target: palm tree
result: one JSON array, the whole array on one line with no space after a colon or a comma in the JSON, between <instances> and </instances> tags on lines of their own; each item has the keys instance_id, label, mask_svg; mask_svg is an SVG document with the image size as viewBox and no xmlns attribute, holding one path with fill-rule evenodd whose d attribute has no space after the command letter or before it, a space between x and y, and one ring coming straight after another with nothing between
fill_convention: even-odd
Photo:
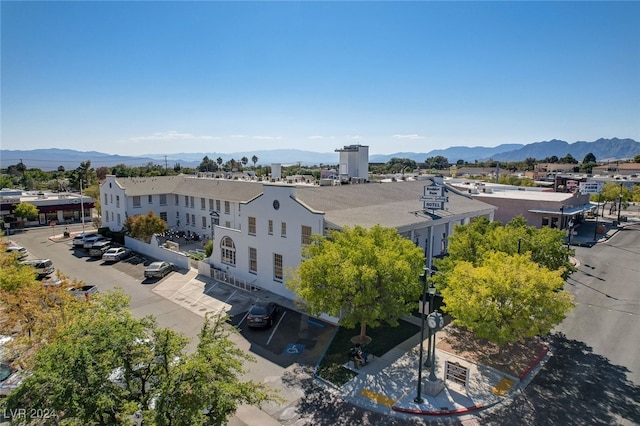
<instances>
[{"instance_id":1,"label":"palm tree","mask_svg":"<svg viewBox=\"0 0 640 426\"><path fill-rule=\"evenodd\" d=\"M243 166L243 168L245 167L249 160L248 159L246 156L243 156L240 161L241 161L241 162Z\"/></svg>"},{"instance_id":2,"label":"palm tree","mask_svg":"<svg viewBox=\"0 0 640 426\"><path fill-rule=\"evenodd\" d=\"M251 162L252 160L254 170L255 170L257 161L258 161L258 157L255 155L253 155L251 159Z\"/></svg>"},{"instance_id":3,"label":"palm tree","mask_svg":"<svg viewBox=\"0 0 640 426\"><path fill-rule=\"evenodd\" d=\"M221 167L223 163L223 159L220 157L219 156L216 160L217 164L218 164L218 168L222 168Z\"/></svg>"}]
</instances>

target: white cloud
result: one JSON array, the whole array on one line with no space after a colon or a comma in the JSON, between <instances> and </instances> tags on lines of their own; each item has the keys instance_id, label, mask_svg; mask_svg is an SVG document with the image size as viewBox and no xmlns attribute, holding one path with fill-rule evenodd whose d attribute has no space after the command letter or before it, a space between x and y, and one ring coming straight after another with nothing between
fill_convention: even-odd
<instances>
[{"instance_id":1,"label":"white cloud","mask_svg":"<svg viewBox=\"0 0 640 426\"><path fill-rule=\"evenodd\" d=\"M349 139L363 139L363 137L359 135L347 135L346 137Z\"/></svg>"},{"instance_id":2,"label":"white cloud","mask_svg":"<svg viewBox=\"0 0 640 426\"><path fill-rule=\"evenodd\" d=\"M279 136L252 136L253 139L266 140L279 140L282 138Z\"/></svg>"},{"instance_id":3,"label":"white cloud","mask_svg":"<svg viewBox=\"0 0 640 426\"><path fill-rule=\"evenodd\" d=\"M175 131L168 131L164 132L156 132L151 135L132 137L128 140L135 141L145 141L154 140L158 141L163 140L216 140L221 138L207 135L196 135L189 133L182 133Z\"/></svg>"},{"instance_id":4,"label":"white cloud","mask_svg":"<svg viewBox=\"0 0 640 426\"><path fill-rule=\"evenodd\" d=\"M417 134L397 134L392 136L394 137L392 138L401 139L413 139L411 140L420 139L425 139L425 137Z\"/></svg>"},{"instance_id":5,"label":"white cloud","mask_svg":"<svg viewBox=\"0 0 640 426\"><path fill-rule=\"evenodd\" d=\"M250 136L243 134L233 134L229 136L231 136L231 138L246 138Z\"/></svg>"}]
</instances>

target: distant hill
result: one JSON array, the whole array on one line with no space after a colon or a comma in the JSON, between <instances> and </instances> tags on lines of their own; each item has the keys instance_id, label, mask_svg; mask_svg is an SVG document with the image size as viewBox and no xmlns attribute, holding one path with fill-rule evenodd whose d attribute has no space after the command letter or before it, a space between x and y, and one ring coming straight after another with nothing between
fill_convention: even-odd
<instances>
[{"instance_id":1,"label":"distant hill","mask_svg":"<svg viewBox=\"0 0 640 426\"><path fill-rule=\"evenodd\" d=\"M128 166L137 166L146 164L150 162L157 162L151 158L132 156L124 156L108 154L95 151L79 151L68 149L47 148L49 149L21 150L0 150L0 167L5 168L11 165L17 164L21 161L29 168L38 168L45 171L56 170L60 165L68 169L74 169L80 166L80 163L89 160L94 168L102 166L114 166L118 164L124 164Z\"/></svg>"},{"instance_id":2,"label":"distant hill","mask_svg":"<svg viewBox=\"0 0 640 426\"><path fill-rule=\"evenodd\" d=\"M561 158L570 153L577 161L582 161L585 155L592 152L598 161L629 159L640 153L640 143L632 139L623 139L613 138L611 139L601 139L591 142L587 142L581 141L570 144L564 141L556 140L528 144L519 149L493 155L492 158L501 161L520 161L527 158L543 159L554 155Z\"/></svg>"},{"instance_id":3,"label":"distant hill","mask_svg":"<svg viewBox=\"0 0 640 426\"><path fill-rule=\"evenodd\" d=\"M106 166L110 167L119 164L130 166L141 166L149 163L166 164L171 168L177 163L184 167L197 167L206 155L215 161L219 156L225 162L232 158L238 161L243 157L247 157L251 166L251 157L255 155L259 159L257 164L268 165L273 163L311 165L337 165L340 156L337 152L326 153L289 149L260 150L249 152L217 153L147 154L143 156L126 156L114 155L92 151L78 151L66 149L37 149L35 150L0 150L0 167L5 168L23 161L28 168L39 168L46 171L56 169L61 165L67 169L75 169L84 161L90 160L93 167ZM593 153L598 161L629 159L640 153L640 143L632 139L613 139L601 139L591 142L579 141L571 144L565 141L555 140L526 144L505 144L494 147L470 147L458 146L424 153L402 152L386 155L370 155L370 163L385 163L392 158L409 158L420 163L429 157L445 156L451 164L460 160L471 162L492 159L505 162L522 161L528 158L542 159L554 156L561 158L570 153L579 162L589 153Z\"/></svg>"}]
</instances>

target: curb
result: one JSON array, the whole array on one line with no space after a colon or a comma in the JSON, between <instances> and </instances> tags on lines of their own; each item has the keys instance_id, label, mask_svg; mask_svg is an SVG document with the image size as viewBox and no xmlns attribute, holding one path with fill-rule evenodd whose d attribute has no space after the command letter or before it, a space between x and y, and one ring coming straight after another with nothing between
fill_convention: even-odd
<instances>
[{"instance_id":1,"label":"curb","mask_svg":"<svg viewBox=\"0 0 640 426\"><path fill-rule=\"evenodd\" d=\"M406 414L420 415L431 416L443 416L464 414L470 412L484 409L488 407L481 404L477 404L470 407L466 407L453 410L429 411L424 410L410 409L393 406L390 408L394 411Z\"/></svg>"},{"instance_id":2,"label":"curb","mask_svg":"<svg viewBox=\"0 0 640 426\"><path fill-rule=\"evenodd\" d=\"M519 376L520 381L523 381L524 379L531 371L541 360L541 359L545 357L549 350L549 346L545 345L540 353L534 360Z\"/></svg>"}]
</instances>

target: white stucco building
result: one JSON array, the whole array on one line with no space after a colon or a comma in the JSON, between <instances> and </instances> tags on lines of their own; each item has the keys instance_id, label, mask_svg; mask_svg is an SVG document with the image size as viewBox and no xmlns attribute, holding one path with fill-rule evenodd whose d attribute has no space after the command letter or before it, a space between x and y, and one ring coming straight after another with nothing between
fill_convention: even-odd
<instances>
[{"instance_id":1,"label":"white stucco building","mask_svg":"<svg viewBox=\"0 0 640 426\"><path fill-rule=\"evenodd\" d=\"M172 177L120 178L109 176L101 186L103 225L114 231L120 231L127 216L142 214L152 211L167 222L169 228L194 232L214 239L213 252L209 260L212 269L222 276L290 298L294 296L283 284L287 267L296 268L301 261L301 249L312 234L324 234L328 230L359 225L368 228L378 225L396 228L399 233L424 249L425 257L442 255L447 249L447 239L457 224L466 224L475 217L485 216L492 220L495 208L451 187L444 185L441 178L385 183L365 183L354 185L324 186L201 178L181 175ZM444 195L447 199L442 210L425 210L421 198L427 185L442 185Z\"/></svg>"}]
</instances>

